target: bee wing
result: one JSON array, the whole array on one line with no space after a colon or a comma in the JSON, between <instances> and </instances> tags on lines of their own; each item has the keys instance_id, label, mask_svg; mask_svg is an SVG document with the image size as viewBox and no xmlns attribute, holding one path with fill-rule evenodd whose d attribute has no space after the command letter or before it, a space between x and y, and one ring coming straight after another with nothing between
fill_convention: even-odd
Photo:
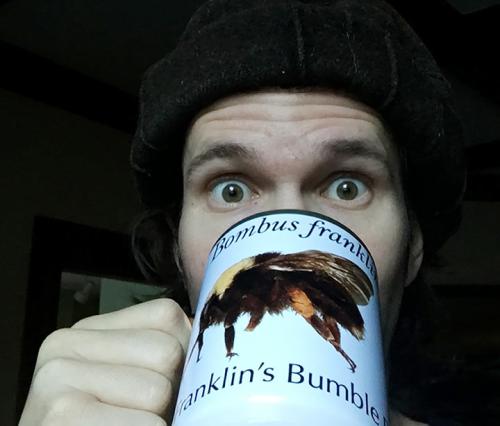
<instances>
[{"instance_id":1,"label":"bee wing","mask_svg":"<svg viewBox=\"0 0 500 426\"><path fill-rule=\"evenodd\" d=\"M329 276L336 279L351 294L358 305L366 305L373 294L373 288L371 282L363 271L351 261L341 258L333 258L328 264L328 266L323 271Z\"/></svg>"},{"instance_id":2,"label":"bee wing","mask_svg":"<svg viewBox=\"0 0 500 426\"><path fill-rule=\"evenodd\" d=\"M366 305L373 294L373 288L371 282L362 270L352 262L346 259L325 252L313 250L294 253L279 255L268 261L267 268L272 270L288 272L294 271L311 272L325 280L333 281L338 286L342 286L352 297L355 303L359 305Z\"/></svg>"},{"instance_id":3,"label":"bee wing","mask_svg":"<svg viewBox=\"0 0 500 426\"><path fill-rule=\"evenodd\" d=\"M339 285L343 286L348 293L352 296L356 304L361 305L366 305L373 294L373 288L371 282L363 271L355 264L349 260L326 253L317 254L318 252L312 256L316 256L316 272L326 276L332 280L336 281Z\"/></svg>"}]
</instances>

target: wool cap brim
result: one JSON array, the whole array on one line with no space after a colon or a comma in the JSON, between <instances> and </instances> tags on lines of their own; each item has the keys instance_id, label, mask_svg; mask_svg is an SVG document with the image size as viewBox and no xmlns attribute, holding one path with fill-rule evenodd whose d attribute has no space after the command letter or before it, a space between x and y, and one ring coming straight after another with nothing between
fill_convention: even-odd
<instances>
[{"instance_id":1,"label":"wool cap brim","mask_svg":"<svg viewBox=\"0 0 500 426\"><path fill-rule=\"evenodd\" d=\"M163 208L172 203L172 193L180 196L182 183L181 158L187 129L194 116L213 102L228 95L266 88L326 87L347 93L376 110L383 118L406 157L408 196L423 231L426 249L436 250L458 227L465 184L465 173L461 127L452 105L449 86L428 50L408 25L390 6L377 0L213 0L204 4L193 16L176 48L147 71L142 82L138 125L132 144L131 161L142 203L148 208Z\"/></svg>"}]
</instances>

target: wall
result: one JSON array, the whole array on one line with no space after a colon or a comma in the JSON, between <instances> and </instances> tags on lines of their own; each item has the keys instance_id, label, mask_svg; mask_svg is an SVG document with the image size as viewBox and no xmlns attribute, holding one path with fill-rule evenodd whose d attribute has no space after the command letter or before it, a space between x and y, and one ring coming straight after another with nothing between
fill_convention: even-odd
<instances>
[{"instance_id":1,"label":"wall","mask_svg":"<svg viewBox=\"0 0 500 426\"><path fill-rule=\"evenodd\" d=\"M500 232L500 202L464 202L463 219L459 230L444 246L440 253L441 266L428 277L433 284L452 285L485 285L500 286L500 248L498 243Z\"/></svg>"},{"instance_id":2,"label":"wall","mask_svg":"<svg viewBox=\"0 0 500 426\"><path fill-rule=\"evenodd\" d=\"M2 239L0 246L0 281L2 313L0 317L0 425L14 425L15 400L28 271L33 216L39 214L115 231L127 231L130 221L139 210L128 164L128 135L82 118L0 89L0 127L1 131L0 180L1 211L0 218L0 235ZM441 284L499 284L500 268L498 237L500 230L500 203L467 203L464 212L464 221L461 231L445 246L444 257L450 263L434 277L433 282Z\"/></svg>"},{"instance_id":3,"label":"wall","mask_svg":"<svg viewBox=\"0 0 500 426\"><path fill-rule=\"evenodd\" d=\"M0 281L2 313L0 323L1 348L0 353L0 425L14 425L15 400L28 272L32 222L34 215L42 215L111 230L126 232L132 219L139 209L128 164L129 135L6 91L0 91L0 127L1 131L0 180L1 211L0 218L0 235L2 239L0 246Z\"/></svg>"}]
</instances>

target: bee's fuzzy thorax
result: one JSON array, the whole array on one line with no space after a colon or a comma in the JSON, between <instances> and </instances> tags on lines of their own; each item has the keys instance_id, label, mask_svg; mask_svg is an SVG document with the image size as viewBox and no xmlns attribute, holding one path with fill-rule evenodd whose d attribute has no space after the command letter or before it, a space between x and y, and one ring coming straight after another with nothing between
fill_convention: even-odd
<instances>
[{"instance_id":1,"label":"bee's fuzzy thorax","mask_svg":"<svg viewBox=\"0 0 500 426\"><path fill-rule=\"evenodd\" d=\"M223 272L215 284L213 288L213 294L220 298L233 282L233 280L237 273L243 270L249 269L251 267L255 264L255 258L247 258L235 264Z\"/></svg>"}]
</instances>

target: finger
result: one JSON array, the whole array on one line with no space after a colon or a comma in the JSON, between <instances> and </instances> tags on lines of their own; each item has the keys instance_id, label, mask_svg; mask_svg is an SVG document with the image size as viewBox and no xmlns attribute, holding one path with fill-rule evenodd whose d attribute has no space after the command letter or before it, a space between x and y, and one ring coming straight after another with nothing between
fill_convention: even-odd
<instances>
[{"instance_id":1,"label":"finger","mask_svg":"<svg viewBox=\"0 0 500 426\"><path fill-rule=\"evenodd\" d=\"M173 397L173 387L171 381L156 372L140 368L115 365L91 363L65 359L59 359L51 361L43 366L35 376L32 389L33 394L41 396L48 401L73 389L93 396L102 402L110 405L148 411L160 415L164 415Z\"/></svg>"},{"instance_id":2,"label":"finger","mask_svg":"<svg viewBox=\"0 0 500 426\"><path fill-rule=\"evenodd\" d=\"M168 424L161 417L155 414L148 412L125 408L116 407L96 401L94 404L94 409L87 415L87 419L86 419L75 426L111 426L165 426ZM69 425L66 422L64 426Z\"/></svg>"},{"instance_id":3,"label":"finger","mask_svg":"<svg viewBox=\"0 0 500 426\"><path fill-rule=\"evenodd\" d=\"M185 355L183 348L177 338L167 333L156 330L95 330L73 329L59 329L47 337L42 344L38 357L35 372L52 359L63 358L109 364L119 364L127 366L146 368L172 379L179 374Z\"/></svg>"},{"instance_id":4,"label":"finger","mask_svg":"<svg viewBox=\"0 0 500 426\"><path fill-rule=\"evenodd\" d=\"M161 298L129 307L115 312L88 317L76 323L72 328L83 329L154 329L166 332L176 337L186 351L188 346L191 329L191 325L189 319L182 309L176 302L171 299Z\"/></svg>"},{"instance_id":5,"label":"finger","mask_svg":"<svg viewBox=\"0 0 500 426\"><path fill-rule=\"evenodd\" d=\"M122 407L118 407L104 403L89 395L76 391L72 391L61 396L54 402L48 411L43 422L44 425L57 426L135 426L139 425L144 426L166 426L166 422L159 416L153 413L145 411Z\"/></svg>"}]
</instances>

